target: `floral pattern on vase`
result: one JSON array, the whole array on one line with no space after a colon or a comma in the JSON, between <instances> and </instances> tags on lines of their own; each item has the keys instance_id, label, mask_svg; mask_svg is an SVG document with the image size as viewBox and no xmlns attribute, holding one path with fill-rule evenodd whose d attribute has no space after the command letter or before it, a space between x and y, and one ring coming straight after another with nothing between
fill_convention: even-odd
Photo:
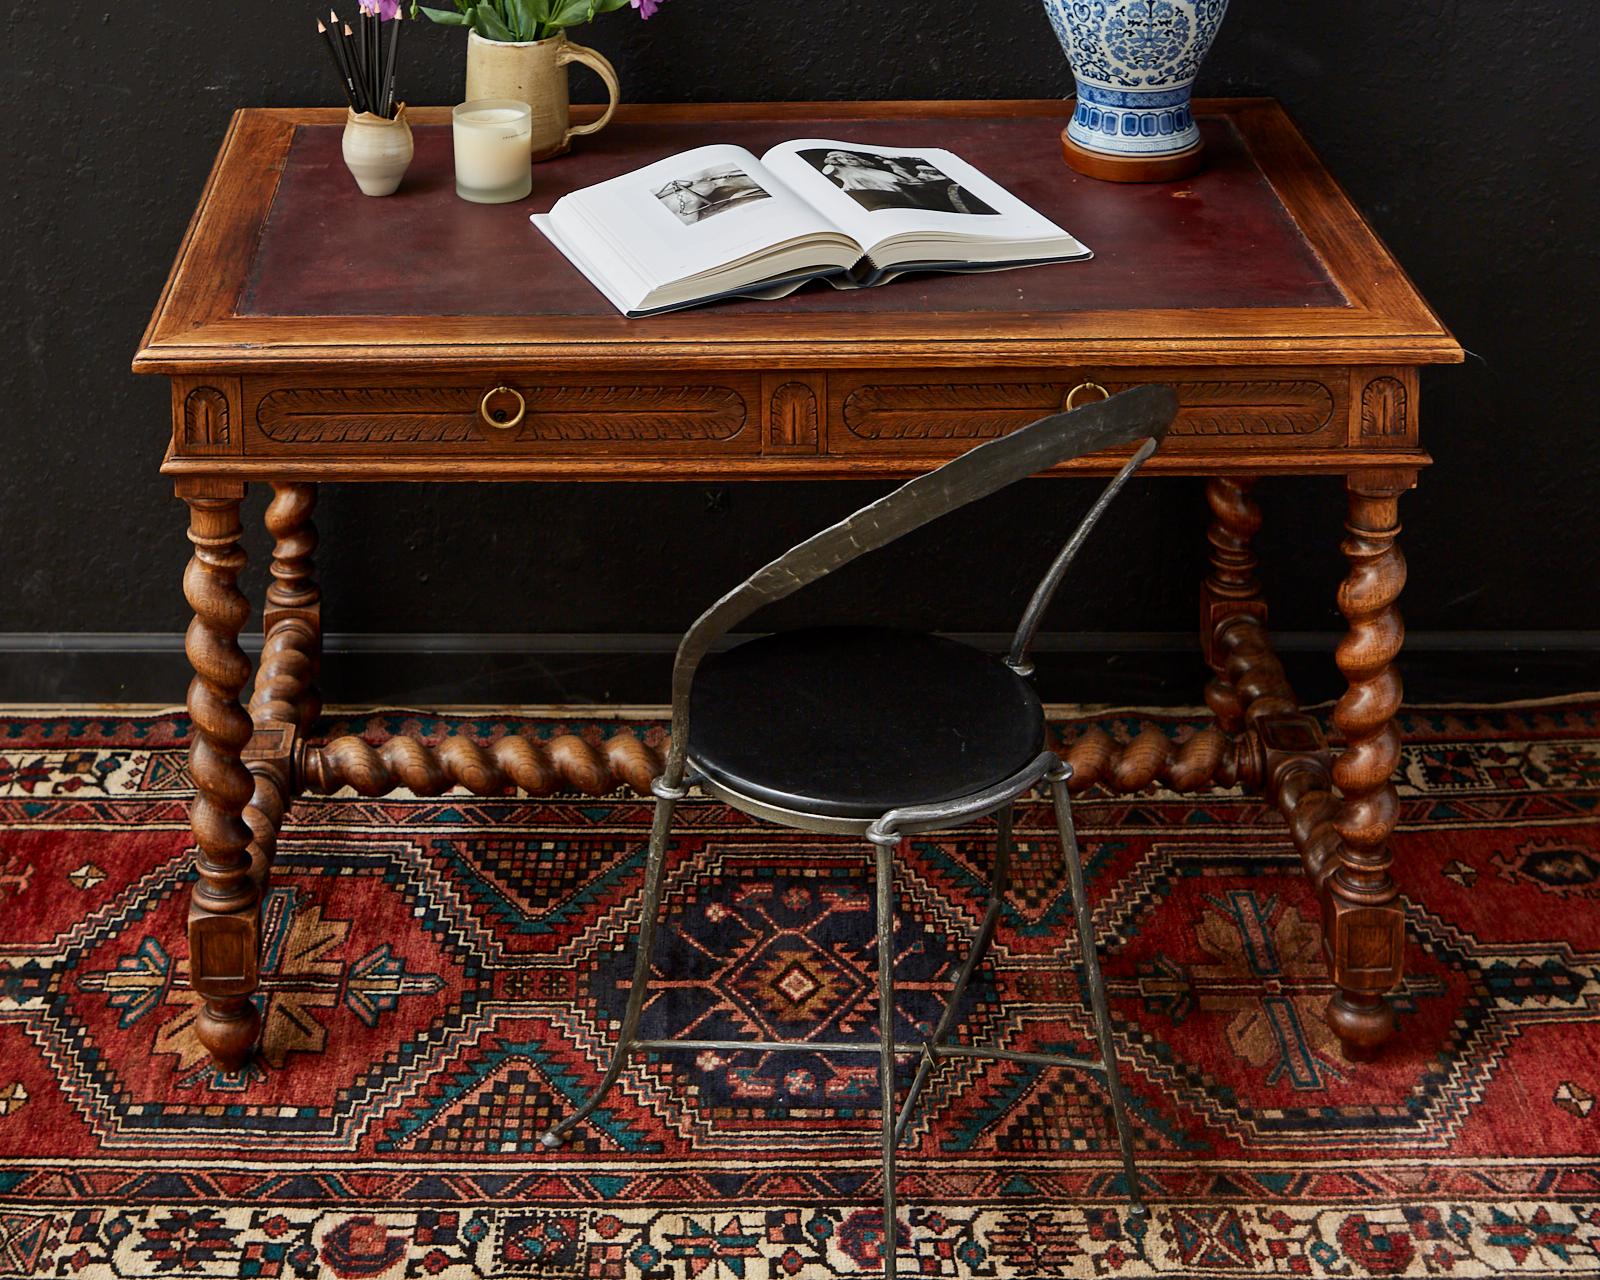
<instances>
[{"instance_id":1,"label":"floral pattern on vase","mask_svg":"<svg viewBox=\"0 0 1600 1280\"><path fill-rule=\"evenodd\" d=\"M1192 85L1225 15L1228 0L1044 0L1047 14L1073 69L1078 101L1067 133L1079 147L1123 157L1156 158L1187 151L1201 141L1189 104Z\"/></svg>"}]
</instances>

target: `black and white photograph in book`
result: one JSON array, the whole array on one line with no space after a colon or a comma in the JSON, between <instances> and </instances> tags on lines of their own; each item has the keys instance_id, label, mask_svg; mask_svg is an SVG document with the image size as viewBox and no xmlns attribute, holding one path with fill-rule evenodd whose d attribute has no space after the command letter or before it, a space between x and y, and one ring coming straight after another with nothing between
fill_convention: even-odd
<instances>
[{"instance_id":1,"label":"black and white photograph in book","mask_svg":"<svg viewBox=\"0 0 1600 1280\"><path fill-rule=\"evenodd\" d=\"M800 151L796 153L868 211L884 209L910 209L972 215L993 215L997 212L926 159L916 155L892 156L869 152L820 148Z\"/></svg>"},{"instance_id":2,"label":"black and white photograph in book","mask_svg":"<svg viewBox=\"0 0 1600 1280\"><path fill-rule=\"evenodd\" d=\"M769 198L769 193L738 166L723 164L668 182L652 194L686 225L691 225L738 206Z\"/></svg>"}]
</instances>

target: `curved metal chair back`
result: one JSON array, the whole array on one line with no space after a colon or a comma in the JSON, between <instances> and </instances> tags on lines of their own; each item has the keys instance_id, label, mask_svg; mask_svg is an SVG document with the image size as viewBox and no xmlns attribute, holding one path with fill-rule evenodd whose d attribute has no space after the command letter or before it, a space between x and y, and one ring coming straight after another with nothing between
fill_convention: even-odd
<instances>
[{"instance_id":1,"label":"curved metal chair back","mask_svg":"<svg viewBox=\"0 0 1600 1280\"><path fill-rule=\"evenodd\" d=\"M677 650L672 679L672 741L661 782L675 790L683 780L687 752L689 694L698 665L720 639L745 618L859 558L951 512L1067 460L1138 441L1143 441L1090 509L1040 581L1020 622L1007 660L1016 670L1028 672L1027 652L1044 613L1075 555L1118 491L1159 446L1177 413L1178 401L1171 387L1155 385L1134 388L1078 409L1048 416L1005 436L973 448L940 467L915 478L785 552L715 602L690 627Z\"/></svg>"}]
</instances>

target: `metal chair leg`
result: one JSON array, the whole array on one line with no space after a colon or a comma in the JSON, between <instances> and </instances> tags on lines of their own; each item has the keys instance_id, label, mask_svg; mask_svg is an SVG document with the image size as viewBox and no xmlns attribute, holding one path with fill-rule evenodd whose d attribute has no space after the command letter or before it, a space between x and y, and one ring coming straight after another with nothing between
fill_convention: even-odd
<instances>
[{"instance_id":1,"label":"metal chair leg","mask_svg":"<svg viewBox=\"0 0 1600 1280\"><path fill-rule=\"evenodd\" d=\"M617 1042L609 1065L601 1081L588 1098L575 1112L552 1127L540 1137L540 1144L547 1149L556 1148L571 1130L591 1114L614 1086L635 1047L638 1023L646 996L654 934L660 906L660 894L672 818L676 804L686 793L684 789L668 787L659 778L652 789L657 797L647 859L632 981Z\"/></svg>"},{"instance_id":2,"label":"metal chair leg","mask_svg":"<svg viewBox=\"0 0 1600 1280\"><path fill-rule=\"evenodd\" d=\"M1067 785L1071 770L1065 764L1048 776L1083 954L1088 989L1101 1057L1104 1063L1112 1114L1131 1200L1130 1215L1141 1218L1146 1212L1134 1157L1131 1134L1112 1035L1108 1000L1098 960L1096 939L1086 891L1079 847L1076 837Z\"/></svg>"},{"instance_id":3,"label":"metal chair leg","mask_svg":"<svg viewBox=\"0 0 1600 1280\"><path fill-rule=\"evenodd\" d=\"M1014 806L1008 803L997 815L998 830L995 856L986 908L974 941L953 985L947 1005L927 1045L935 1048L940 1047L953 1029L961 1000L972 977L988 951L1010 882L1010 867L1014 846L1013 838ZM895 1129L894 1141L897 1149L902 1145L905 1131L921 1093L931 1075L936 1060L930 1049L925 1049L913 1080L902 1105Z\"/></svg>"},{"instance_id":4,"label":"metal chair leg","mask_svg":"<svg viewBox=\"0 0 1600 1280\"><path fill-rule=\"evenodd\" d=\"M879 1070L882 1117L883 1208L884 1218L882 1253L885 1280L895 1280L897 1260L897 1233L895 1183L896 1113L893 966L894 909L893 892L893 855L900 838L880 838L875 835L873 839L876 857L876 924L879 976L880 1063Z\"/></svg>"},{"instance_id":5,"label":"metal chair leg","mask_svg":"<svg viewBox=\"0 0 1600 1280\"><path fill-rule=\"evenodd\" d=\"M996 857L991 878L991 896L1003 899L1009 891L1011 883L1011 865L1015 850L1014 833L1015 807L1014 802L1007 805L997 813Z\"/></svg>"}]
</instances>

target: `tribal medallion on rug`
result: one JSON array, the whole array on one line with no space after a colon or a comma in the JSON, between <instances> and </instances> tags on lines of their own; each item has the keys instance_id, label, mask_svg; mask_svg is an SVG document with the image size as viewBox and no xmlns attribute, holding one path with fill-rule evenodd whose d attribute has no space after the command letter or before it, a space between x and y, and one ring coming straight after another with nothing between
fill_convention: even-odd
<instances>
[{"instance_id":1,"label":"tribal medallion on rug","mask_svg":"<svg viewBox=\"0 0 1600 1280\"><path fill-rule=\"evenodd\" d=\"M877 1090L872 1065L802 1053L674 1055L640 1062L566 1148L542 1153L540 1131L572 1109L602 1072L625 995L650 805L636 797L315 799L300 802L283 837L264 916L264 1047L247 1071L220 1074L195 1040L183 926L191 877L183 717L15 716L0 719L0 1276L837 1278L880 1270ZM1408 901L1407 971L1393 1047L1373 1065L1346 1064L1320 1015L1330 993L1314 898L1274 811L1234 794L1079 800L1115 1027L1152 1217L1129 1221L1101 1086L1092 1077L1013 1062L943 1064L908 1134L901 1175L901 1273L963 1277L1563 1275L1600 1272L1600 701L1407 712L1395 872ZM876 1038L870 859L857 843L776 830L708 802L682 806L646 1035ZM1019 813L1020 869L992 951L965 1004L961 1036L1018 1049L1087 1052L1090 1026L1054 831L1042 804ZM916 839L897 873L898 1034L927 1034L977 918L994 838L988 826ZM616 724L393 716L370 723L432 732L610 735ZM1098 721L1125 738L1134 717Z\"/></svg>"}]
</instances>

